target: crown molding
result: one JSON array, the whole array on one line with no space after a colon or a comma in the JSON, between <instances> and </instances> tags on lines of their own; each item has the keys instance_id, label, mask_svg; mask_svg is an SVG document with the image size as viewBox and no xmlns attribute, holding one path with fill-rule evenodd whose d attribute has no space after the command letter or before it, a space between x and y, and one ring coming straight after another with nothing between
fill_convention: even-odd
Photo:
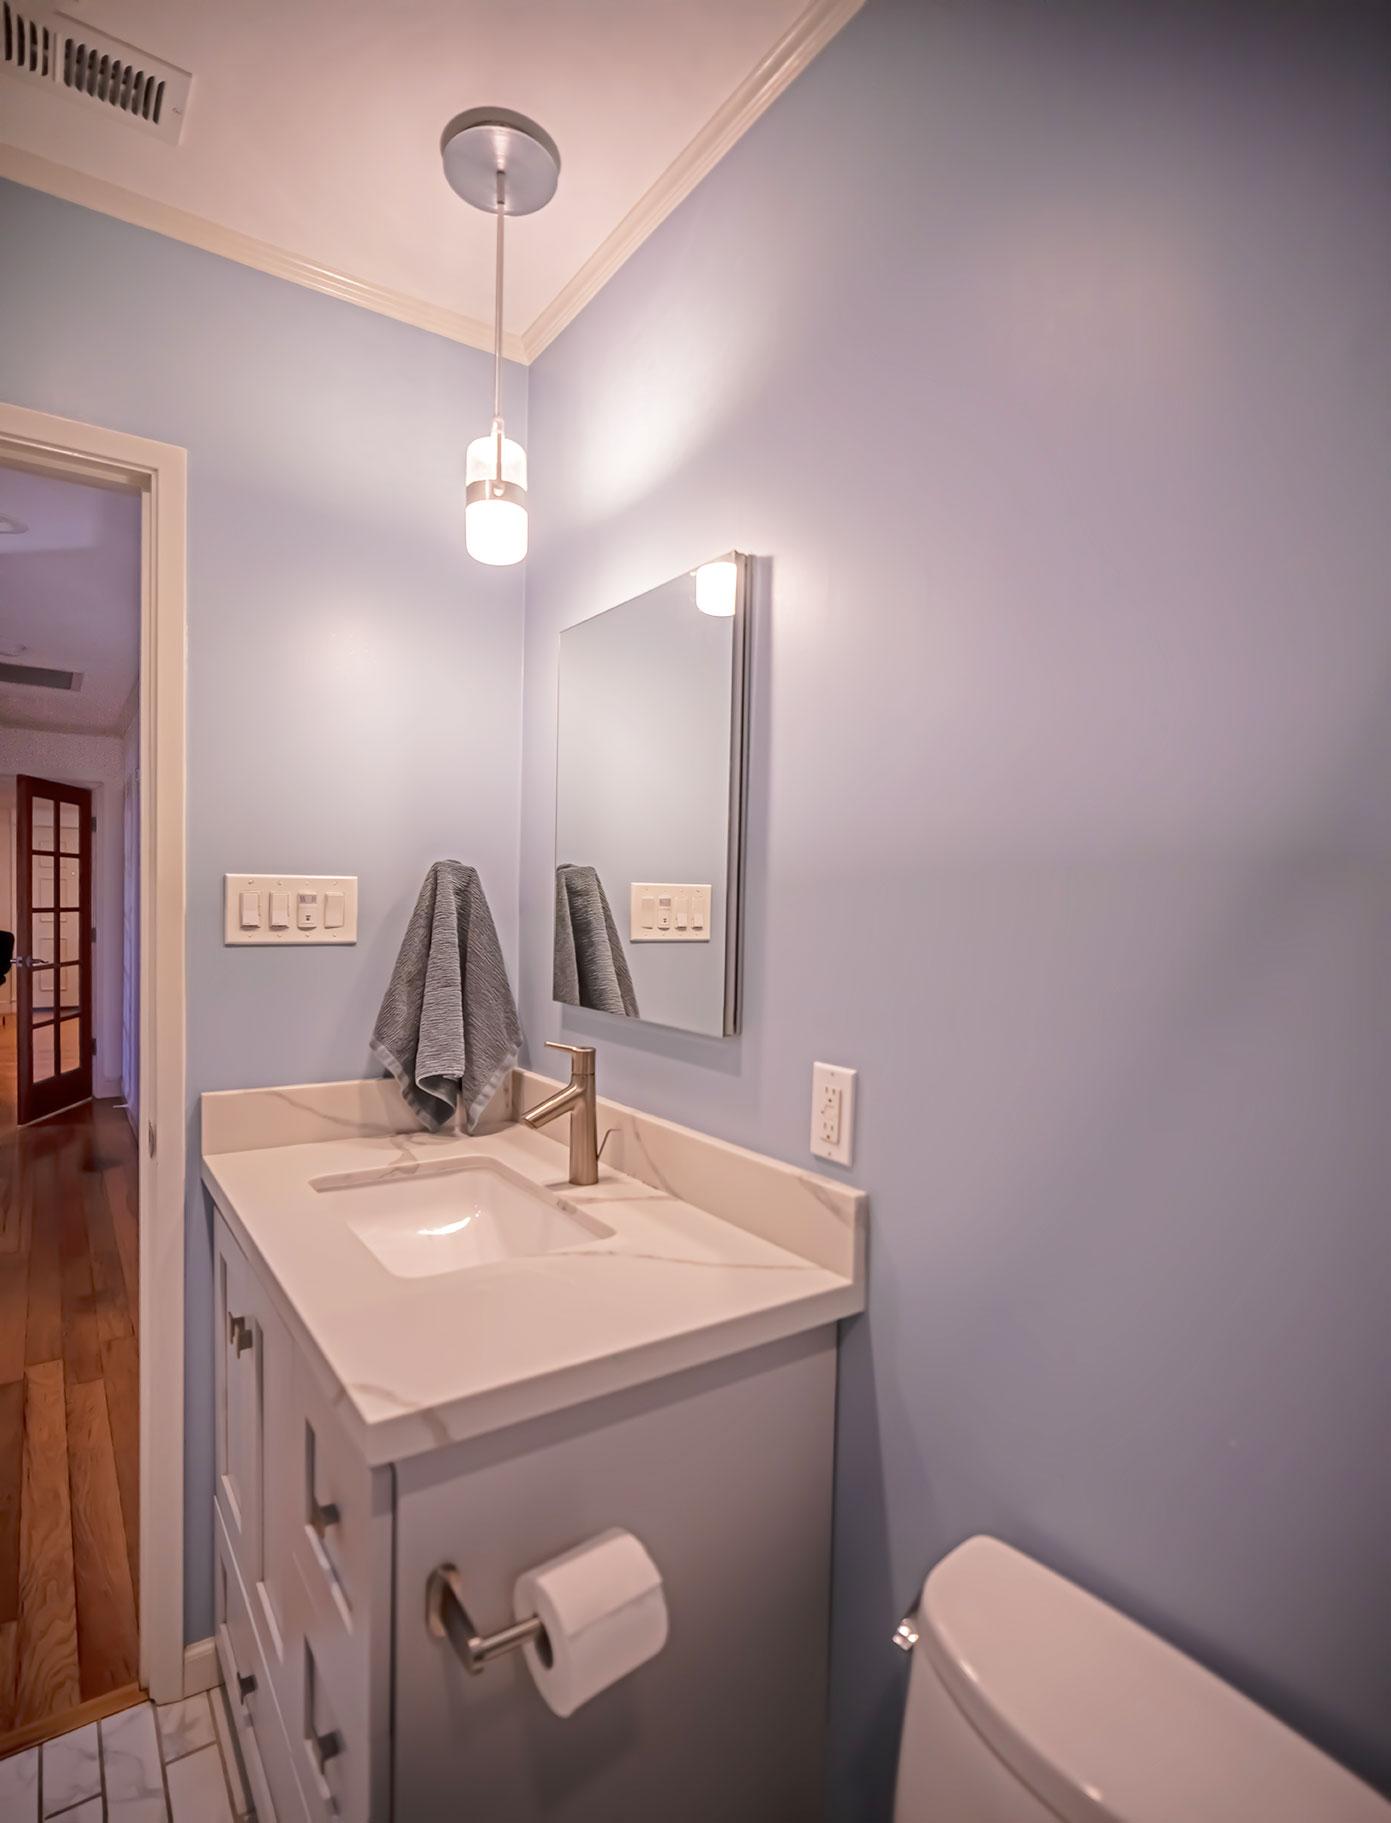
<instances>
[{"instance_id":1,"label":"crown molding","mask_svg":"<svg viewBox=\"0 0 1391 1823\"><path fill-rule=\"evenodd\" d=\"M533 362L601 289L635 250L689 194L864 4L864 0L814 0L587 260L522 335L525 361Z\"/></svg>"},{"instance_id":2,"label":"crown molding","mask_svg":"<svg viewBox=\"0 0 1391 1823\"><path fill-rule=\"evenodd\" d=\"M525 331L504 335L503 355L524 365L535 359L601 289L642 242L661 224L863 5L865 0L812 0L810 4ZM492 351L492 324L319 264L273 244L1 141L0 176L32 188L485 352Z\"/></svg>"},{"instance_id":3,"label":"crown molding","mask_svg":"<svg viewBox=\"0 0 1391 1823\"><path fill-rule=\"evenodd\" d=\"M0 732L56 736L89 740L99 739L121 742L122 730L104 725L36 722L5 714L0 724Z\"/></svg>"},{"instance_id":4,"label":"crown molding","mask_svg":"<svg viewBox=\"0 0 1391 1823\"><path fill-rule=\"evenodd\" d=\"M412 296L325 267L275 245L8 144L0 143L0 176L79 205L446 338L491 353L493 344L492 325ZM503 351L509 360L525 361L521 336L505 335Z\"/></svg>"}]
</instances>

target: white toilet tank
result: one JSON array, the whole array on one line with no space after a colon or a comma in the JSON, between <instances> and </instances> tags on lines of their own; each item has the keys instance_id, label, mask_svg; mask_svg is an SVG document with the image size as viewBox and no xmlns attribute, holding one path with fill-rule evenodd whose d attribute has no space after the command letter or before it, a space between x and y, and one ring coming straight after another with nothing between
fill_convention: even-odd
<instances>
[{"instance_id":1,"label":"white toilet tank","mask_svg":"<svg viewBox=\"0 0 1391 1823\"><path fill-rule=\"evenodd\" d=\"M1114 1609L999 1541L981 1536L963 1543L930 1571L921 1596L900 1755L894 1823L1208 1823L1391 1823L1391 1805L1245 1697Z\"/></svg>"}]
</instances>

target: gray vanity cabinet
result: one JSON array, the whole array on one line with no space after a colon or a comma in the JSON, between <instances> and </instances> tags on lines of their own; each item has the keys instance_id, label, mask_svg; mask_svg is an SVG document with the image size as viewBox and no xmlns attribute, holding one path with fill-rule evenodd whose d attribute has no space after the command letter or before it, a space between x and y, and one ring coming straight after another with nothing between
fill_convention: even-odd
<instances>
[{"instance_id":1,"label":"gray vanity cabinet","mask_svg":"<svg viewBox=\"0 0 1391 1823\"><path fill-rule=\"evenodd\" d=\"M524 1823L808 1823L819 1814L826 1682L836 1330L829 1324L479 1437L371 1469L338 1419L329 1375L219 1211L214 1220L217 1336L216 1641L260 1823L455 1823L464 1815ZM476 1626L491 1631L510 1621L516 1575L615 1525L639 1535L662 1572L671 1628L666 1646L651 1662L562 1721L542 1701L519 1654L471 1676L426 1625L426 1583L437 1564L454 1563Z\"/></svg>"},{"instance_id":2,"label":"gray vanity cabinet","mask_svg":"<svg viewBox=\"0 0 1391 1823\"><path fill-rule=\"evenodd\" d=\"M391 1470L369 1470L344 1437L310 1364L293 1341L263 1282L219 1214L215 1219L216 1426L215 1533L216 1561L215 1616L219 1658L261 1823L338 1819L359 1823L390 1817L387 1711L391 1666L390 1619Z\"/></svg>"},{"instance_id":3,"label":"gray vanity cabinet","mask_svg":"<svg viewBox=\"0 0 1391 1823\"><path fill-rule=\"evenodd\" d=\"M822 1807L836 1334L829 1326L401 1463L397 1466L395 1816L413 1823L455 1823L463 1816L533 1823L815 1823ZM663 1574L670 1633L661 1654L563 1720L544 1704L519 1653L472 1674L424 1626L423 1601L429 1572L440 1562L456 1564L471 1618L485 1632L509 1623L517 1574L615 1525L639 1536Z\"/></svg>"}]
</instances>

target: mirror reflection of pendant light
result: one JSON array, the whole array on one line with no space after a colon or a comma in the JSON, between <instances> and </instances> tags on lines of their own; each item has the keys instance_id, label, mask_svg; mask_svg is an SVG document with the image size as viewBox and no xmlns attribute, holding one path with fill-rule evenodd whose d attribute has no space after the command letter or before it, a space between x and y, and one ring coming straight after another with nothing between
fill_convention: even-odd
<instances>
[{"instance_id":1,"label":"mirror reflection of pendant light","mask_svg":"<svg viewBox=\"0 0 1391 1823\"><path fill-rule=\"evenodd\" d=\"M736 611L738 580L738 568L735 556L731 555L703 563L694 572L696 604L701 613L720 618L733 617Z\"/></svg>"},{"instance_id":2,"label":"mirror reflection of pendant light","mask_svg":"<svg viewBox=\"0 0 1391 1823\"><path fill-rule=\"evenodd\" d=\"M446 179L459 196L496 218L493 421L489 432L469 443L466 456L466 547L472 558L491 565L509 565L525 558L528 538L526 453L520 444L506 436L501 404L505 216L535 213L551 199L559 182L560 156L554 142L535 122L503 109L486 106L460 114L443 130L441 151Z\"/></svg>"}]
</instances>

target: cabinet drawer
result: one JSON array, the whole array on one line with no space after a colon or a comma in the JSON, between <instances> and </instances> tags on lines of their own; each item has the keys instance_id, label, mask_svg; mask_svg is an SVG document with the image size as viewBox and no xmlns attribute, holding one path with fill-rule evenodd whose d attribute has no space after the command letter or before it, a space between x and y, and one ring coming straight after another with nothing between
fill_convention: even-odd
<instances>
[{"instance_id":1,"label":"cabinet drawer","mask_svg":"<svg viewBox=\"0 0 1391 1823\"><path fill-rule=\"evenodd\" d=\"M268 1672L265 1657L221 1515L216 1519L216 1648L258 1823L304 1823L307 1813L293 1765L289 1740Z\"/></svg>"},{"instance_id":2,"label":"cabinet drawer","mask_svg":"<svg viewBox=\"0 0 1391 1823\"><path fill-rule=\"evenodd\" d=\"M298 1573L295 1584L301 1606L296 1625L299 1661L297 1765L309 1815L317 1823L383 1823L389 1812L388 1744L379 1736L373 1739L371 1682L360 1658L360 1640L346 1633L327 1604L322 1587L312 1590Z\"/></svg>"},{"instance_id":3,"label":"cabinet drawer","mask_svg":"<svg viewBox=\"0 0 1391 1823\"><path fill-rule=\"evenodd\" d=\"M375 1554L381 1549L382 1526L390 1523L389 1475L385 1470L374 1475L348 1440L305 1363L296 1358L293 1403L297 1458L302 1467L294 1555L311 1594L324 1596L347 1634L357 1633L366 1616L376 1570Z\"/></svg>"}]
</instances>

